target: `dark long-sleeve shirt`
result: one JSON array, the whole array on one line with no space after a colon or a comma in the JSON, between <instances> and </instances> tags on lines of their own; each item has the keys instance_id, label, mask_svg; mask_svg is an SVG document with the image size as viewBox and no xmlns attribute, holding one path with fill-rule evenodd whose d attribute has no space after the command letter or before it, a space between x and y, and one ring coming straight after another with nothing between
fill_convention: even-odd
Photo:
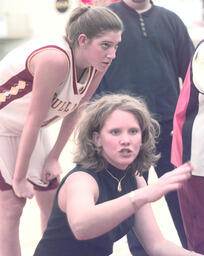
<instances>
[{"instance_id":1,"label":"dark long-sleeve shirt","mask_svg":"<svg viewBox=\"0 0 204 256\"><path fill-rule=\"evenodd\" d=\"M187 30L184 24L176 14L162 7L153 5L149 10L140 14L121 1L109 6L122 20L124 24L124 31L122 37L122 41L117 50L117 56L113 61L110 67L104 77L96 93L111 91L109 92L130 92L137 96L142 96L146 101L151 112L155 114L155 118L160 121L172 120L179 93L179 84L178 77L184 79L190 60L194 52L194 47Z\"/></svg>"}]
</instances>

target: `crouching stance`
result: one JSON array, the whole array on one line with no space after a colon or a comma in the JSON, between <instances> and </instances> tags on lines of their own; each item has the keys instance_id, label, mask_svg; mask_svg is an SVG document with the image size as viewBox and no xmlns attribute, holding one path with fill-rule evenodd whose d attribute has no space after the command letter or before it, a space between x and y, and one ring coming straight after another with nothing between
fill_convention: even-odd
<instances>
[{"instance_id":1,"label":"crouching stance","mask_svg":"<svg viewBox=\"0 0 204 256\"><path fill-rule=\"evenodd\" d=\"M191 177L192 165L187 163L159 178L157 182L148 186L142 176L143 170L147 170L151 165L155 164L159 156L155 155L155 138L159 129L157 122L152 118L145 105L141 100L127 95L109 94L93 101L88 105L77 126L76 133L76 151L74 159L76 167L67 174L62 181L58 190L47 228L35 251L34 256L54 256L58 255L71 256L80 256L84 255L95 256L106 256L112 254L114 243L128 233L132 227L148 254L158 256L186 256L192 253L177 246L163 237L155 220L150 204L169 192L180 188L183 182Z\"/></svg>"}]
</instances>

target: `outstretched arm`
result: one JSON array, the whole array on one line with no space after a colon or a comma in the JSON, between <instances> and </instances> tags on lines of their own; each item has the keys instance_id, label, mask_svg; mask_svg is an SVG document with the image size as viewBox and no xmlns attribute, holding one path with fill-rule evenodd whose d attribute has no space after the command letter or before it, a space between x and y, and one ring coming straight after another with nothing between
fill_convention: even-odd
<instances>
[{"instance_id":1,"label":"outstretched arm","mask_svg":"<svg viewBox=\"0 0 204 256\"><path fill-rule=\"evenodd\" d=\"M134 191L134 197L130 199L130 193L122 196L116 199L112 200L96 205L98 198L99 191L98 190L98 185L93 177L86 173L80 172L70 175L67 179L59 194L59 200L58 200L60 208L67 213L69 225L77 239L82 240L95 238L108 232L118 225L124 220L134 214L139 222L144 220L141 213L140 215L140 210L142 211L143 207L149 203L157 200L162 196L171 191L179 188L184 180L189 179L192 168L190 164L186 164L161 177L154 185L146 186L140 186L141 188ZM148 214L149 206L143 210L149 216L153 219L149 223L154 222L154 218L149 212ZM143 235L146 235L139 229L140 238L143 239ZM157 226L155 233L159 232ZM150 229L149 224L146 229Z\"/></svg>"},{"instance_id":2,"label":"outstretched arm","mask_svg":"<svg viewBox=\"0 0 204 256\"><path fill-rule=\"evenodd\" d=\"M149 256L170 256L175 255L179 256L202 255L197 253L186 250L165 239L161 233L155 218L150 204L146 204L139 209L135 215L135 221L134 230L136 234ZM180 187L183 179L182 175L188 175L188 173L181 170L181 175L177 172L180 172L179 168L177 170L168 173L161 177L162 180L159 179L155 184L148 186L143 178L137 178L138 186L144 191L145 189L148 193L152 193L152 199L154 200L160 198L160 194L159 189L163 194L162 190L165 191L171 190L176 187ZM183 168L182 165L180 168ZM176 176L174 175L176 172ZM170 182L167 181L170 180Z\"/></svg>"}]
</instances>

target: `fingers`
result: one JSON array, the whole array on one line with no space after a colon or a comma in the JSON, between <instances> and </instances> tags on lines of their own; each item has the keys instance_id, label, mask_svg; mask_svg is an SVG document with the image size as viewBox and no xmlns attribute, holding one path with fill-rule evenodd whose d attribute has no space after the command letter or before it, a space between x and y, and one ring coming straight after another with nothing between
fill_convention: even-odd
<instances>
[{"instance_id":1,"label":"fingers","mask_svg":"<svg viewBox=\"0 0 204 256\"><path fill-rule=\"evenodd\" d=\"M25 198L32 199L34 195L34 194L33 190L28 190L26 191L27 190L19 192L14 191L16 196L20 198Z\"/></svg>"},{"instance_id":2,"label":"fingers","mask_svg":"<svg viewBox=\"0 0 204 256\"><path fill-rule=\"evenodd\" d=\"M42 178L43 182L47 184L49 183L49 181L53 179L51 172L47 171L45 171L44 173L43 171Z\"/></svg>"},{"instance_id":3,"label":"fingers","mask_svg":"<svg viewBox=\"0 0 204 256\"><path fill-rule=\"evenodd\" d=\"M167 178L168 179L167 184L167 189L170 191L177 190L181 188L183 184L186 180L190 179L192 174L193 168L192 164L189 162L186 163L182 165L170 172Z\"/></svg>"},{"instance_id":4,"label":"fingers","mask_svg":"<svg viewBox=\"0 0 204 256\"><path fill-rule=\"evenodd\" d=\"M192 174L193 168L192 164L189 162L187 162L176 169L175 172L177 176L178 181L181 182L186 180L190 178Z\"/></svg>"},{"instance_id":5,"label":"fingers","mask_svg":"<svg viewBox=\"0 0 204 256\"><path fill-rule=\"evenodd\" d=\"M52 176L50 172L47 172L46 175L46 180L48 180L48 181L52 179L51 176Z\"/></svg>"},{"instance_id":6,"label":"fingers","mask_svg":"<svg viewBox=\"0 0 204 256\"><path fill-rule=\"evenodd\" d=\"M158 184L162 191L163 189L163 194L165 194L171 191L180 189L185 181L189 179L190 179L193 168L192 164L189 162L188 162L171 171L165 174L161 177L159 178L158 183Z\"/></svg>"},{"instance_id":7,"label":"fingers","mask_svg":"<svg viewBox=\"0 0 204 256\"><path fill-rule=\"evenodd\" d=\"M168 185L167 185L164 192L164 195L168 194L170 192L178 190L182 187L182 183L173 183Z\"/></svg>"},{"instance_id":8,"label":"fingers","mask_svg":"<svg viewBox=\"0 0 204 256\"><path fill-rule=\"evenodd\" d=\"M30 186L22 186L16 187L18 186L13 186L13 190L16 196L20 198L25 198L32 199L34 195L34 193L32 185L30 183Z\"/></svg>"},{"instance_id":9,"label":"fingers","mask_svg":"<svg viewBox=\"0 0 204 256\"><path fill-rule=\"evenodd\" d=\"M191 178L191 173L183 173L185 174L180 174L170 178L169 180L169 184L174 184L178 183L182 185L182 183Z\"/></svg>"},{"instance_id":10,"label":"fingers","mask_svg":"<svg viewBox=\"0 0 204 256\"><path fill-rule=\"evenodd\" d=\"M185 163L174 170L177 172L186 172L189 173L187 172L192 172L194 168L193 167L191 163L192 162L189 162Z\"/></svg>"},{"instance_id":11,"label":"fingers","mask_svg":"<svg viewBox=\"0 0 204 256\"><path fill-rule=\"evenodd\" d=\"M180 166L172 171L170 171L163 175L164 178L166 178L170 179L178 176L179 177L180 175L184 175L183 178L186 179L190 178L191 176L192 170L193 172L193 167L191 163L189 162L186 163Z\"/></svg>"},{"instance_id":12,"label":"fingers","mask_svg":"<svg viewBox=\"0 0 204 256\"><path fill-rule=\"evenodd\" d=\"M61 171L59 174L59 172L57 173L52 173L48 171L47 171L44 176L45 178L44 177L43 182L48 183L52 180L56 178L58 178L59 179Z\"/></svg>"},{"instance_id":13,"label":"fingers","mask_svg":"<svg viewBox=\"0 0 204 256\"><path fill-rule=\"evenodd\" d=\"M33 191L29 191L21 195L22 198L25 198L32 199L34 195ZM19 195L19 197L20 197L20 196Z\"/></svg>"}]
</instances>

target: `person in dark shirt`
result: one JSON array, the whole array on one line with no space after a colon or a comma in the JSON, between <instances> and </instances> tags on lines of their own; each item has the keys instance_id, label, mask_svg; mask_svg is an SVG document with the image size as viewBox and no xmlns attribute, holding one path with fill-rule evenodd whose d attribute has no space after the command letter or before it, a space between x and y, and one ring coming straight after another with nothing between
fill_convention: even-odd
<instances>
[{"instance_id":1,"label":"person in dark shirt","mask_svg":"<svg viewBox=\"0 0 204 256\"><path fill-rule=\"evenodd\" d=\"M96 92L98 95L102 92L130 92L137 96L141 96L145 99L150 110L160 125L161 131L157 146L157 151L161 153L161 157L155 167L155 171L159 177L174 167L170 162L171 143L172 139L171 132L173 128L173 117L180 90L179 83L179 78L183 80L185 76L189 62L194 51L194 46L190 38L187 30L181 19L174 13L162 7L156 6L149 0L123 0L108 7L117 14L123 22L124 26L124 31L122 37L122 41L119 45L116 58L112 63L102 80ZM186 238L184 230L178 202L177 192L176 191L166 195L166 201L183 247L187 248ZM136 238L133 231L128 234L128 244L133 255L138 255L143 256L147 255L138 243L136 247Z\"/></svg>"},{"instance_id":2,"label":"person in dark shirt","mask_svg":"<svg viewBox=\"0 0 204 256\"><path fill-rule=\"evenodd\" d=\"M77 166L67 174L62 181L56 195L51 215L45 232L36 249L34 256L107 256L112 254L114 242L118 240L129 232L129 230L133 227L148 255L177 256L191 255L192 253L168 241L163 237L155 220L150 203L159 199L166 193L180 188L183 182L191 177L192 165L187 163L159 178L157 182L148 186L142 176L143 171L155 164L159 156L155 152L155 137L160 129L157 121L152 118L146 106L141 99L122 94L106 95L89 103L76 128L76 151L73 159Z\"/></svg>"}]
</instances>

